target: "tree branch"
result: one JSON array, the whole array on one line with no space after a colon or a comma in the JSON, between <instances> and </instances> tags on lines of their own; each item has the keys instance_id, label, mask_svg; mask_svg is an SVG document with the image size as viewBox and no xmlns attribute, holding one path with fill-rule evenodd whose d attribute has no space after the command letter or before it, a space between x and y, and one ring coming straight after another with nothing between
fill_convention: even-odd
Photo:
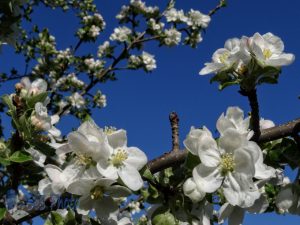
<instances>
[{"instance_id":1,"label":"tree branch","mask_svg":"<svg viewBox=\"0 0 300 225\"><path fill-rule=\"evenodd\" d=\"M187 151L188 150L185 149L178 151L172 151L168 153L166 153L150 161L147 165L151 172L154 173L158 172L169 167L170 167L181 164L184 162L187 155ZM267 129L261 131L261 134L259 138L256 142L261 143L279 139L285 137L287 137L293 135L297 130L297 133L299 128L300 122L300 118L295 120L294 120L282 125Z\"/></svg>"},{"instance_id":2,"label":"tree branch","mask_svg":"<svg viewBox=\"0 0 300 225\"><path fill-rule=\"evenodd\" d=\"M180 146L179 141L179 118L176 112L172 112L171 114L170 112L169 119L171 124L172 134L172 151L178 151L180 150L179 147Z\"/></svg>"}]
</instances>

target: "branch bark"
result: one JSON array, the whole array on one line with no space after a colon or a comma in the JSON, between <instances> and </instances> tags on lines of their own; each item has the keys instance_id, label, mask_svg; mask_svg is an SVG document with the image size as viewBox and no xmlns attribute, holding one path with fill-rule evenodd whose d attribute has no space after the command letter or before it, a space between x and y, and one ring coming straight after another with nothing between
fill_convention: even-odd
<instances>
[{"instance_id":1,"label":"branch bark","mask_svg":"<svg viewBox=\"0 0 300 225\"><path fill-rule=\"evenodd\" d=\"M291 136L297 132L299 131L300 119L300 118L299 118L284 124L266 129L261 131L261 134L256 142L258 143L262 143L270 141L279 139L285 137ZM187 155L187 151L188 150L185 149L178 151L172 151L168 153L166 153L150 161L147 165L151 172L154 173L158 172L169 167L170 167L182 164L184 162Z\"/></svg>"}]
</instances>

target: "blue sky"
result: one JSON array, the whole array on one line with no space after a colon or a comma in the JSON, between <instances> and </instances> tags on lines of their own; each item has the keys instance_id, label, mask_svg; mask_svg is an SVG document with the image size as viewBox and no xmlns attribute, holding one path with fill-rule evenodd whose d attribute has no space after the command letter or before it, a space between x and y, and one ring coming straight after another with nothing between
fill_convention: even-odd
<instances>
[{"instance_id":1,"label":"blue sky","mask_svg":"<svg viewBox=\"0 0 300 225\"><path fill-rule=\"evenodd\" d=\"M196 50L182 45L175 48L158 48L156 43L149 43L145 49L156 56L158 67L152 74L146 74L142 71L123 71L118 73L118 81L99 85L99 89L107 95L108 105L105 109L95 111L93 118L101 126L112 126L127 129L129 145L136 146L145 151L150 159L170 150L171 144L171 132L168 118L169 112L176 111L180 118L180 138L182 143L191 126L201 126L206 125L210 130L215 131L215 123L220 114L225 111L228 106L240 106L245 112L249 112L248 100L237 93L239 87L230 87L221 92L217 88L217 84L209 84L210 76L203 77L197 74L205 62L210 61L212 53L218 48L222 47L228 38L245 36L250 36L257 32L263 33L271 32L281 37L285 44L285 51L296 54L296 60L291 66L284 68L277 85L263 85L258 88L261 116L273 120L277 125L299 117L300 111L300 102L297 97L300 93L300 78L299 74L300 62L298 58L300 54L300 27L297 21L300 5L300 0L277 1L267 0L254 0L250 1L228 0L228 6L213 16L212 21L203 37L204 39ZM59 48L65 48L76 42L72 35L76 27L76 21L73 16L47 10L39 9L34 15L34 20L47 27L57 36L57 40ZM107 23L106 31L97 43L101 43L109 36L116 24L114 17L122 5L128 2L123 0L97 0L100 11ZM294 216L278 216L274 214L247 216L244 224L248 225L252 224L277 225L285 223L290 224L299 224L299 218ZM187 10L193 8L206 13L217 4L218 0L178 0L177 7ZM2 51L0 66L1 70L6 70L11 67L23 68L24 64L19 57L14 57L11 50L5 46ZM63 118L59 126L65 134L78 125L71 118ZM96 53L97 45L88 45L79 51ZM145 1L149 4L165 5L166 1ZM11 91L11 86L1 87L1 94Z\"/></svg>"}]
</instances>

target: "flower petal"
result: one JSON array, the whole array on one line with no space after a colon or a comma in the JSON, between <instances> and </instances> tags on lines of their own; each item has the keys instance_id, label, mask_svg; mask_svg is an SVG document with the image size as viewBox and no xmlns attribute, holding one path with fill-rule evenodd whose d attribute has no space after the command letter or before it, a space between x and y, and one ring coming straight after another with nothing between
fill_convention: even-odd
<instances>
[{"instance_id":1,"label":"flower petal","mask_svg":"<svg viewBox=\"0 0 300 225\"><path fill-rule=\"evenodd\" d=\"M115 149L118 148L122 148L126 146L127 144L127 138L126 131L122 129L120 129L107 136L108 140L109 143L111 147Z\"/></svg>"},{"instance_id":2,"label":"flower petal","mask_svg":"<svg viewBox=\"0 0 300 225\"><path fill-rule=\"evenodd\" d=\"M213 193L215 191L221 186L223 179L223 178L221 175L219 168L215 168L207 167L202 164L201 164L194 168L193 173L193 177L195 182L197 186L205 192L209 193Z\"/></svg>"},{"instance_id":3,"label":"flower petal","mask_svg":"<svg viewBox=\"0 0 300 225\"><path fill-rule=\"evenodd\" d=\"M139 190L143 185L143 181L140 174L139 173L135 168L128 164L124 162L124 166L121 167L118 171L118 173L120 177L124 184L132 190L135 191Z\"/></svg>"},{"instance_id":4,"label":"flower petal","mask_svg":"<svg viewBox=\"0 0 300 225\"><path fill-rule=\"evenodd\" d=\"M91 179L82 179L75 181L70 184L67 189L68 192L73 194L82 196L90 193L90 191L93 187L95 182Z\"/></svg>"},{"instance_id":5,"label":"flower petal","mask_svg":"<svg viewBox=\"0 0 300 225\"><path fill-rule=\"evenodd\" d=\"M129 147L128 149L127 147L128 159L127 157L126 162L135 168L139 171L141 169L146 165L147 161L147 157L144 152L139 149L140 148L133 147Z\"/></svg>"}]
</instances>

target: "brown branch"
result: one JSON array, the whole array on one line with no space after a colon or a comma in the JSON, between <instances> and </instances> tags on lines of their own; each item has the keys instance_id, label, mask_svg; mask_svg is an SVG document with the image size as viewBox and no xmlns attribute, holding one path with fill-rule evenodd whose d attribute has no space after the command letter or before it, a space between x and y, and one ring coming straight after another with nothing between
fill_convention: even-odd
<instances>
[{"instance_id":1,"label":"brown branch","mask_svg":"<svg viewBox=\"0 0 300 225\"><path fill-rule=\"evenodd\" d=\"M238 92L242 95L247 97L248 98L251 109L250 125L250 129L254 131L254 134L252 138L253 141L257 141L259 138L261 134L260 128L260 124L259 107L257 93L256 89L252 89L248 90L244 89L240 88L242 89Z\"/></svg>"},{"instance_id":2,"label":"brown branch","mask_svg":"<svg viewBox=\"0 0 300 225\"><path fill-rule=\"evenodd\" d=\"M184 149L180 151L172 151L168 153L166 153L161 156L150 161L147 166L153 174L154 173L170 167L182 164L185 160L187 155L187 151L188 150ZM261 134L259 138L256 142L261 143L279 139L285 137L287 137L292 135L297 131L298 133L298 129L300 124L300 118L295 120L294 120L282 125L281 125L271 128L266 129L261 131Z\"/></svg>"},{"instance_id":3,"label":"brown branch","mask_svg":"<svg viewBox=\"0 0 300 225\"><path fill-rule=\"evenodd\" d=\"M177 151L181 150L179 148L180 143L179 145L179 118L176 112L172 112L171 114L170 112L169 119L171 124L172 134L172 151Z\"/></svg>"},{"instance_id":4,"label":"brown branch","mask_svg":"<svg viewBox=\"0 0 300 225\"><path fill-rule=\"evenodd\" d=\"M221 9L221 8L226 6L226 0L220 0L219 4L207 14L210 16L214 15L217 11Z\"/></svg>"}]
</instances>

